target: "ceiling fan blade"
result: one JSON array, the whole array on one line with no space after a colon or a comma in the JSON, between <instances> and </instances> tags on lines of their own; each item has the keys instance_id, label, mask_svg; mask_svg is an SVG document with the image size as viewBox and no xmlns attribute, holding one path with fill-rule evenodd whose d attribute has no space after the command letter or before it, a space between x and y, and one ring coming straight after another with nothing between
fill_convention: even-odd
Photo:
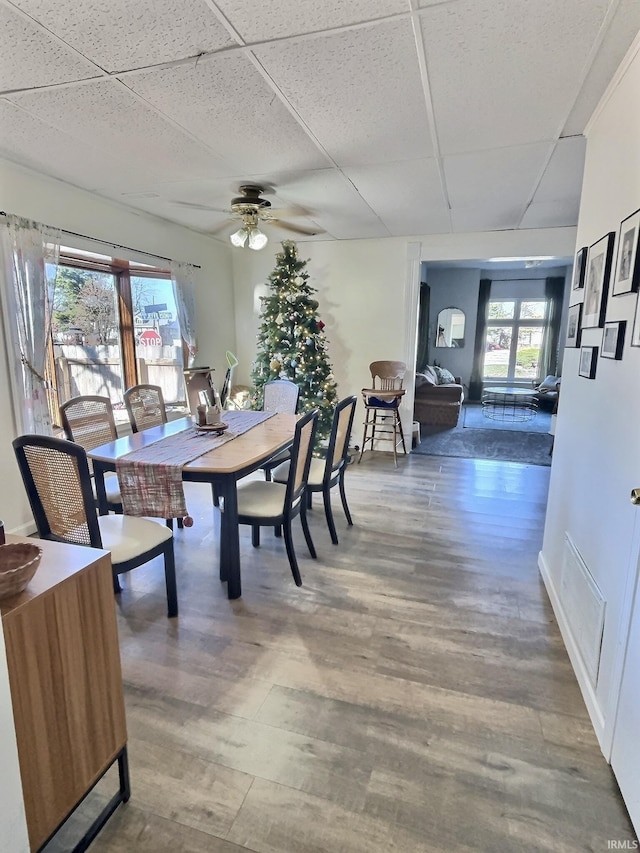
<instances>
[{"instance_id":1,"label":"ceiling fan blade","mask_svg":"<svg viewBox=\"0 0 640 853\"><path fill-rule=\"evenodd\" d=\"M311 228L291 223L285 222L281 220L273 218L267 222L280 228L304 235L313 236L323 233L323 229L317 227L315 228Z\"/></svg>"}]
</instances>

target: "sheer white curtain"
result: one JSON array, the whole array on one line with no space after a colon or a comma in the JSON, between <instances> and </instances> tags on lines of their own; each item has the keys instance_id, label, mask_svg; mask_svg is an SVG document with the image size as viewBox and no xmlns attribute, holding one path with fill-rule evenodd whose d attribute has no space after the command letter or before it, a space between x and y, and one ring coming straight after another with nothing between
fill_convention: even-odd
<instances>
[{"instance_id":1,"label":"sheer white curtain","mask_svg":"<svg viewBox=\"0 0 640 853\"><path fill-rule=\"evenodd\" d=\"M0 218L0 249L4 279L2 294L4 326L17 432L23 433L51 434L52 428L47 399L47 391L44 376L60 242L60 230L12 215Z\"/></svg>"},{"instance_id":2,"label":"sheer white curtain","mask_svg":"<svg viewBox=\"0 0 640 853\"><path fill-rule=\"evenodd\" d=\"M190 264L171 261L171 274L174 296L176 304L181 333L188 346L189 354L188 363L185 367L192 366L195 362L195 357L197 353L196 326L195 281L195 268Z\"/></svg>"}]
</instances>

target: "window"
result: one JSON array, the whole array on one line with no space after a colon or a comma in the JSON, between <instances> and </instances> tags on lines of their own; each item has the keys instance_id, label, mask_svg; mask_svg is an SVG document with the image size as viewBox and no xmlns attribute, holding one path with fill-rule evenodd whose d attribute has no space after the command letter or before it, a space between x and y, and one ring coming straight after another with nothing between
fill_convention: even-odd
<instances>
[{"instance_id":1,"label":"window","mask_svg":"<svg viewBox=\"0 0 640 853\"><path fill-rule=\"evenodd\" d=\"M503 300L491 300L489 303L483 367L483 376L485 380L501 379L526 381L540 379L541 359L548 322L548 301L544 299L533 299L516 298Z\"/></svg>"},{"instance_id":2,"label":"window","mask_svg":"<svg viewBox=\"0 0 640 853\"><path fill-rule=\"evenodd\" d=\"M117 422L128 423L123 400L124 389L139 383L148 383L161 386L168 410L186 411L186 394L183 376L183 344L169 271L104 256L62 248L56 278L48 377L54 389L51 406L54 423L59 423L58 406L71 397L81 395L98 395L110 397Z\"/></svg>"}]
</instances>

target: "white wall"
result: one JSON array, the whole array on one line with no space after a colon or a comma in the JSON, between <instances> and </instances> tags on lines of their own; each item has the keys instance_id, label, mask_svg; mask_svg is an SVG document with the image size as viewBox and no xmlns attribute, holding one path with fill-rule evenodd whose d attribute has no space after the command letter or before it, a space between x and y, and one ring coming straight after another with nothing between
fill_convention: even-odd
<instances>
[{"instance_id":1,"label":"white wall","mask_svg":"<svg viewBox=\"0 0 640 853\"><path fill-rule=\"evenodd\" d=\"M222 380L226 368L225 351L235 349L234 305L231 278L231 252L225 245L186 229L101 199L92 194L44 177L0 160L0 206L2 210L72 231L201 266L196 278L198 315L197 320L199 347L198 363L215 367ZM9 532L24 533L33 531L32 520L11 446L15 433L3 330L0 322L0 427L0 481L4 485L0 494L0 516ZM90 248L108 255L111 250L100 243L92 243L63 235L63 244L78 248ZM137 259L146 263L154 263L153 259L141 254ZM117 250L118 256L135 258L135 254Z\"/></svg>"},{"instance_id":2,"label":"white wall","mask_svg":"<svg viewBox=\"0 0 640 853\"><path fill-rule=\"evenodd\" d=\"M607 320L627 319L627 334L622 361L599 359L595 381L578 377L579 349L565 349L547 517L540 565L603 751L608 757L612 739L623 652L628 628L631 592L638 565L638 510L629 503L630 489L640 486L640 442L637 435L640 418L640 349L629 346L637 293L608 298ZM576 247L590 245L612 230L617 232L621 221L640 207L640 112L634 107L640 100L640 61L638 40L588 126L585 172ZM606 601L606 614L599 675L595 686L590 682L578 650L580 637L591 634L594 620L584 611L572 629L566 616L573 604L565 595L561 581L565 533L571 537ZM601 346L602 329L588 329L583 331L582 344ZM584 292L572 292L572 302L581 301Z\"/></svg>"}]
</instances>

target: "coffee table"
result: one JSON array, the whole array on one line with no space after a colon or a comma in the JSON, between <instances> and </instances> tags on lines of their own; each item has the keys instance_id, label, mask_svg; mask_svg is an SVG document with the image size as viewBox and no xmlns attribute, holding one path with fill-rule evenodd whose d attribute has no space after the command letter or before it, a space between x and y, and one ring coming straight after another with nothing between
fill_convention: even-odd
<instances>
[{"instance_id":1,"label":"coffee table","mask_svg":"<svg viewBox=\"0 0 640 853\"><path fill-rule=\"evenodd\" d=\"M486 388L483 392L482 403L483 415L490 419L505 422L522 422L532 420L536 415L537 409L536 392L525 388L512 386Z\"/></svg>"}]
</instances>

